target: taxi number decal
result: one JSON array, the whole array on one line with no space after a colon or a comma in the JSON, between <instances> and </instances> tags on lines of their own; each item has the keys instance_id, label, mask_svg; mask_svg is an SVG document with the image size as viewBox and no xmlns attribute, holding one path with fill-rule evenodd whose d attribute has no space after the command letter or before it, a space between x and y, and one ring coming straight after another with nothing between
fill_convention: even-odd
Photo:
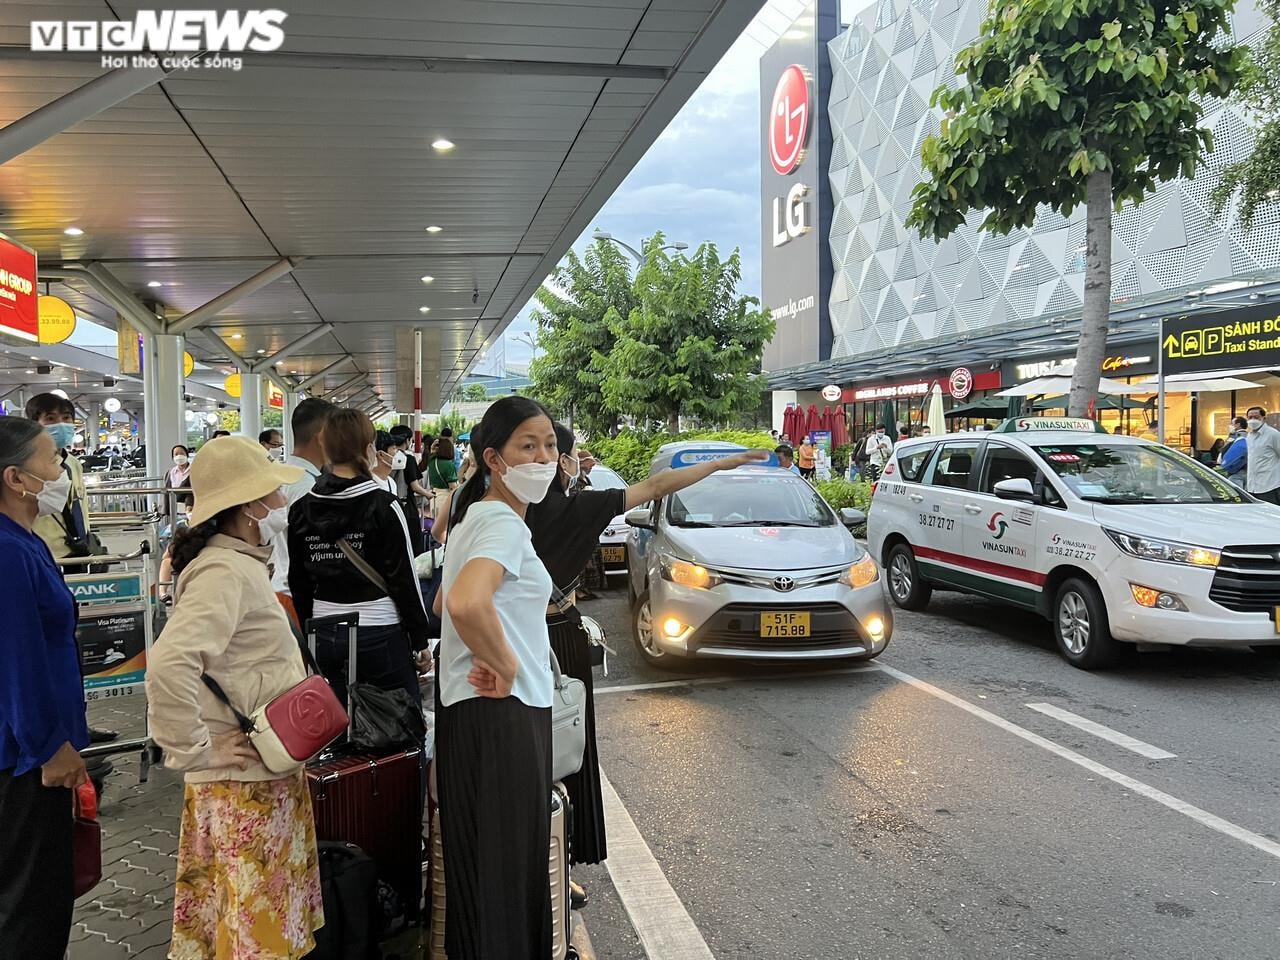
<instances>
[{"instance_id":1,"label":"taxi number decal","mask_svg":"<svg viewBox=\"0 0 1280 960\"><path fill-rule=\"evenodd\" d=\"M941 529L947 531L954 530L955 520L950 518L934 515L924 514L922 513L918 514L920 526Z\"/></svg>"},{"instance_id":2,"label":"taxi number decal","mask_svg":"<svg viewBox=\"0 0 1280 960\"><path fill-rule=\"evenodd\" d=\"M1053 556L1091 561L1095 558L1097 552L1090 550L1085 550L1051 545L1046 547L1046 553Z\"/></svg>"},{"instance_id":3,"label":"taxi number decal","mask_svg":"<svg viewBox=\"0 0 1280 960\"><path fill-rule=\"evenodd\" d=\"M890 494L896 496L905 496L907 492L907 488L906 484L900 483L892 483L888 485Z\"/></svg>"}]
</instances>

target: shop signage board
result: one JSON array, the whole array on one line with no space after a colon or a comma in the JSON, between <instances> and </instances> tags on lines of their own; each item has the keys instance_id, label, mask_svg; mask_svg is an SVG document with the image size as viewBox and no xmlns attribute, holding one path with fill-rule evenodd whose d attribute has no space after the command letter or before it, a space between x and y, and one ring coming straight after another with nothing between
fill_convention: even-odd
<instances>
[{"instance_id":1,"label":"shop signage board","mask_svg":"<svg viewBox=\"0 0 1280 960\"><path fill-rule=\"evenodd\" d=\"M972 391L974 380L972 372L967 367L957 367L950 375L948 379L949 392L954 399L961 400L967 398Z\"/></svg>"},{"instance_id":2,"label":"shop signage board","mask_svg":"<svg viewBox=\"0 0 1280 960\"><path fill-rule=\"evenodd\" d=\"M1015 365L1015 373L1018 381L1026 381L1049 375L1057 371L1065 373L1073 371L1076 364L1075 357L1067 357L1057 360L1022 363ZM1100 368L1104 375L1122 374L1131 368L1150 365L1154 358L1150 355L1121 355L1106 356Z\"/></svg>"},{"instance_id":3,"label":"shop signage board","mask_svg":"<svg viewBox=\"0 0 1280 960\"><path fill-rule=\"evenodd\" d=\"M37 342L39 334L39 316L37 282L37 256L34 250L0 233L0 332L25 341Z\"/></svg>"},{"instance_id":4,"label":"shop signage board","mask_svg":"<svg viewBox=\"0 0 1280 960\"><path fill-rule=\"evenodd\" d=\"M832 148L831 124L827 104L832 77L828 45L840 30L838 0L807 0L791 25L760 58L760 99L762 302L776 322L775 338L764 348L763 369L774 370L830 359L833 341L828 308L833 271L827 240L834 208L827 171Z\"/></svg>"},{"instance_id":5,"label":"shop signage board","mask_svg":"<svg viewBox=\"0 0 1280 960\"><path fill-rule=\"evenodd\" d=\"M830 431L817 431L810 434L813 444L823 450L829 458L832 451L832 435Z\"/></svg>"},{"instance_id":6,"label":"shop signage board","mask_svg":"<svg viewBox=\"0 0 1280 960\"><path fill-rule=\"evenodd\" d=\"M1229 312L1189 317L1163 319L1160 345L1162 368L1164 375L1195 372L1205 373L1246 368L1280 367L1280 318L1271 306L1268 314L1254 311L1250 314Z\"/></svg>"}]
</instances>

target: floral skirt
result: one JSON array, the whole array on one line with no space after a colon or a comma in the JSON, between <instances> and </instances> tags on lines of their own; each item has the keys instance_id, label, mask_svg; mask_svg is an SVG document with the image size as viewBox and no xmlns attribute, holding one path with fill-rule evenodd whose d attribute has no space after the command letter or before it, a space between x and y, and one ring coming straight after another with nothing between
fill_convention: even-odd
<instances>
[{"instance_id":1,"label":"floral skirt","mask_svg":"<svg viewBox=\"0 0 1280 960\"><path fill-rule=\"evenodd\" d=\"M172 940L169 953L170 960L298 960L314 948L313 932L324 924L312 806L303 772L282 779L257 782L224 781L187 784L181 821Z\"/></svg>"}]
</instances>

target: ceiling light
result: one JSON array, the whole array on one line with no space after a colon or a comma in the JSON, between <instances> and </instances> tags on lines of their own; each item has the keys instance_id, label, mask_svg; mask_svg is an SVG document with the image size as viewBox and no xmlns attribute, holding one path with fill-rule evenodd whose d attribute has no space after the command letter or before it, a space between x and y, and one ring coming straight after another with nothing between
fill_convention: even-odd
<instances>
[{"instance_id":1,"label":"ceiling light","mask_svg":"<svg viewBox=\"0 0 1280 960\"><path fill-rule=\"evenodd\" d=\"M421 282L425 284L429 284L433 282L435 278L430 275L425 275L421 277Z\"/></svg>"},{"instance_id":2,"label":"ceiling light","mask_svg":"<svg viewBox=\"0 0 1280 960\"><path fill-rule=\"evenodd\" d=\"M265 349L259 349L255 352L259 355L263 355L267 352L266 351Z\"/></svg>"},{"instance_id":3,"label":"ceiling light","mask_svg":"<svg viewBox=\"0 0 1280 960\"><path fill-rule=\"evenodd\" d=\"M443 228L437 225L430 225L426 227L426 232L434 234L441 232Z\"/></svg>"},{"instance_id":4,"label":"ceiling light","mask_svg":"<svg viewBox=\"0 0 1280 960\"><path fill-rule=\"evenodd\" d=\"M154 280L148 282L147 286L151 288L158 288L164 285L159 281Z\"/></svg>"},{"instance_id":5,"label":"ceiling light","mask_svg":"<svg viewBox=\"0 0 1280 960\"><path fill-rule=\"evenodd\" d=\"M234 333L230 336L232 340L238 340L242 339L242 334L238 333Z\"/></svg>"},{"instance_id":6,"label":"ceiling light","mask_svg":"<svg viewBox=\"0 0 1280 960\"><path fill-rule=\"evenodd\" d=\"M69 226L63 231L66 236L76 237L83 235L84 231L83 229L76 226Z\"/></svg>"},{"instance_id":7,"label":"ceiling light","mask_svg":"<svg viewBox=\"0 0 1280 960\"><path fill-rule=\"evenodd\" d=\"M432 142L431 147L439 152L446 152L454 149L455 145L453 142L445 138L441 137Z\"/></svg>"},{"instance_id":8,"label":"ceiling light","mask_svg":"<svg viewBox=\"0 0 1280 960\"><path fill-rule=\"evenodd\" d=\"M423 314L429 313L431 309L429 306L423 306L419 308L419 312Z\"/></svg>"},{"instance_id":9,"label":"ceiling light","mask_svg":"<svg viewBox=\"0 0 1280 960\"><path fill-rule=\"evenodd\" d=\"M33 369L29 369L25 370L26 374L35 374L35 370Z\"/></svg>"}]
</instances>

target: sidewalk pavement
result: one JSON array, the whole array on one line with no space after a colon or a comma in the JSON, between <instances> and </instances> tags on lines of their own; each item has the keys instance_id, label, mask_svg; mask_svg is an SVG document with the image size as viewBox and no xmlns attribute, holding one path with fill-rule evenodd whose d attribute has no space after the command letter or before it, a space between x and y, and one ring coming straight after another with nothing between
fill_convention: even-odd
<instances>
[{"instance_id":1,"label":"sidewalk pavement","mask_svg":"<svg viewBox=\"0 0 1280 960\"><path fill-rule=\"evenodd\" d=\"M165 960L170 941L179 822L183 796L182 775L151 765L147 784L139 784L140 751L112 755L114 770L107 779L100 806L103 854L103 882L77 902L67 960ZM88 704L90 726L118 731L121 741L142 736L145 699L140 691L133 695ZM385 960L418 960L425 957L426 930L414 929L383 946ZM576 942L583 960L595 960L584 926L579 922Z\"/></svg>"}]
</instances>

